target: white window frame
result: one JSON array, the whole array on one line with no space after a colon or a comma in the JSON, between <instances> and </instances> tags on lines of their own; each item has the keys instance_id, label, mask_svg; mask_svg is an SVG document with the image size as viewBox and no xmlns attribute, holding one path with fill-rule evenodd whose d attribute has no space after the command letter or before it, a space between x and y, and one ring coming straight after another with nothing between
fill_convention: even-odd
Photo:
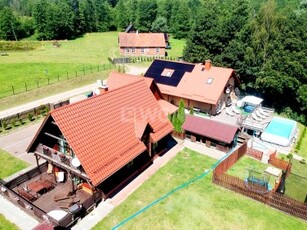
<instances>
[{"instance_id":1,"label":"white window frame","mask_svg":"<svg viewBox=\"0 0 307 230\"><path fill-rule=\"evenodd\" d=\"M125 48L125 53L130 53L130 48Z\"/></svg>"},{"instance_id":2,"label":"white window frame","mask_svg":"<svg viewBox=\"0 0 307 230\"><path fill-rule=\"evenodd\" d=\"M132 49L131 47L132 53L136 53L136 48L133 47Z\"/></svg>"},{"instance_id":3,"label":"white window frame","mask_svg":"<svg viewBox=\"0 0 307 230\"><path fill-rule=\"evenodd\" d=\"M141 53L144 54L145 52L145 48L141 48Z\"/></svg>"},{"instance_id":4,"label":"white window frame","mask_svg":"<svg viewBox=\"0 0 307 230\"><path fill-rule=\"evenodd\" d=\"M158 47L156 48L154 49L156 49L156 53L159 53L160 52L160 48Z\"/></svg>"}]
</instances>

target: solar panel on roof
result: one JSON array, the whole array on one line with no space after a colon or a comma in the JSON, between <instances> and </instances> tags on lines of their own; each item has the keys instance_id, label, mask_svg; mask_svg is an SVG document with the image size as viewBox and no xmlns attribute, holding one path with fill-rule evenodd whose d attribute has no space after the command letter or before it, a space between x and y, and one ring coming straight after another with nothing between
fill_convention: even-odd
<instances>
[{"instance_id":1,"label":"solar panel on roof","mask_svg":"<svg viewBox=\"0 0 307 230\"><path fill-rule=\"evenodd\" d=\"M185 73L188 72L192 72L194 68L195 65L191 64L174 62L161 60L154 60L154 61L149 68L145 74L145 77L153 78L157 83L173 86L177 86ZM162 76L162 74L165 69L169 69L174 70L174 71L171 76L171 77Z\"/></svg>"}]
</instances>

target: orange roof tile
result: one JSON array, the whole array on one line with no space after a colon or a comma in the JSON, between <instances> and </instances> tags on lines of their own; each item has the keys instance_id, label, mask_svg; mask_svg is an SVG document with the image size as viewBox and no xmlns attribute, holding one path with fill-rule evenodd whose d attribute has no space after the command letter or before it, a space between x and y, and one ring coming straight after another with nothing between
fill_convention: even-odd
<instances>
[{"instance_id":1,"label":"orange roof tile","mask_svg":"<svg viewBox=\"0 0 307 230\"><path fill-rule=\"evenodd\" d=\"M142 76L138 76L126 74L115 72L111 72L108 77L107 82L108 87L110 90L115 89L140 80L141 78L146 83L149 88L151 87L154 81L153 79L144 77ZM160 106L166 115L174 113L178 108L177 107L162 99L161 98L158 102Z\"/></svg>"},{"instance_id":2,"label":"orange roof tile","mask_svg":"<svg viewBox=\"0 0 307 230\"><path fill-rule=\"evenodd\" d=\"M160 106L165 113L166 115L171 114L172 114L178 110L178 107L162 99L161 99L159 100L158 101L158 102Z\"/></svg>"},{"instance_id":3,"label":"orange roof tile","mask_svg":"<svg viewBox=\"0 0 307 230\"><path fill-rule=\"evenodd\" d=\"M196 64L192 72L185 72L177 86L173 86L164 84L157 84L162 93L164 94L176 96L181 98L185 98L210 104L217 104L218 101L225 88L226 85L230 77L233 76L234 70L230 68L226 68L211 66L210 70L206 70L204 64ZM208 81L211 77L212 79L210 85ZM145 74L146 77L151 77L153 76L148 76ZM168 60L164 62L169 62ZM164 76L161 76L162 79Z\"/></svg>"},{"instance_id":4,"label":"orange roof tile","mask_svg":"<svg viewBox=\"0 0 307 230\"><path fill-rule=\"evenodd\" d=\"M119 43L120 47L166 47L166 45L165 38L163 33L119 33Z\"/></svg>"},{"instance_id":5,"label":"orange roof tile","mask_svg":"<svg viewBox=\"0 0 307 230\"><path fill-rule=\"evenodd\" d=\"M146 149L145 145L138 138L142 129L148 124L153 128L153 141L157 141L173 130L172 126L159 106L155 98L142 78L139 79L129 84L115 89L111 89L105 93L52 111L51 115L55 121L81 163L84 169L94 185L97 185L110 176Z\"/></svg>"}]
</instances>

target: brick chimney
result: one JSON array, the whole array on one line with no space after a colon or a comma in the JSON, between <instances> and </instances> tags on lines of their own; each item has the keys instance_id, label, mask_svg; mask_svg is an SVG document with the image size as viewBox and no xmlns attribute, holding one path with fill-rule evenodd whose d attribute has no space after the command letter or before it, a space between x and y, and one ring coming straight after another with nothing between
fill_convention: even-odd
<instances>
[{"instance_id":1,"label":"brick chimney","mask_svg":"<svg viewBox=\"0 0 307 230\"><path fill-rule=\"evenodd\" d=\"M212 64L211 60L206 60L204 64L205 68L205 70L210 70L210 69L212 65Z\"/></svg>"},{"instance_id":2,"label":"brick chimney","mask_svg":"<svg viewBox=\"0 0 307 230\"><path fill-rule=\"evenodd\" d=\"M100 87L99 86L100 94L103 94L107 92L108 90L108 86L105 84L103 85Z\"/></svg>"}]
</instances>

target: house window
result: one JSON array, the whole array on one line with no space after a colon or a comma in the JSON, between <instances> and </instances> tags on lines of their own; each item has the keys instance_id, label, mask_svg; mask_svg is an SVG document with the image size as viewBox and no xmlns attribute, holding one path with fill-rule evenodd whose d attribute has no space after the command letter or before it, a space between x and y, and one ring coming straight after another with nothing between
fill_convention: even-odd
<instances>
[{"instance_id":1,"label":"house window","mask_svg":"<svg viewBox=\"0 0 307 230\"><path fill-rule=\"evenodd\" d=\"M207 83L208 84L212 84L213 80L213 78L208 78Z\"/></svg>"},{"instance_id":2,"label":"house window","mask_svg":"<svg viewBox=\"0 0 307 230\"><path fill-rule=\"evenodd\" d=\"M145 48L141 48L141 53L145 53Z\"/></svg>"},{"instance_id":3,"label":"house window","mask_svg":"<svg viewBox=\"0 0 307 230\"><path fill-rule=\"evenodd\" d=\"M130 52L130 48L125 48L125 53L129 53Z\"/></svg>"},{"instance_id":4,"label":"house window","mask_svg":"<svg viewBox=\"0 0 307 230\"><path fill-rule=\"evenodd\" d=\"M162 73L161 76L167 77L171 77L173 75L174 71L173 69L169 69L165 68Z\"/></svg>"},{"instance_id":5,"label":"house window","mask_svg":"<svg viewBox=\"0 0 307 230\"><path fill-rule=\"evenodd\" d=\"M156 48L156 53L159 53L160 52L160 48Z\"/></svg>"},{"instance_id":6,"label":"house window","mask_svg":"<svg viewBox=\"0 0 307 230\"><path fill-rule=\"evenodd\" d=\"M135 48L132 48L132 53L135 53L136 52Z\"/></svg>"}]
</instances>

